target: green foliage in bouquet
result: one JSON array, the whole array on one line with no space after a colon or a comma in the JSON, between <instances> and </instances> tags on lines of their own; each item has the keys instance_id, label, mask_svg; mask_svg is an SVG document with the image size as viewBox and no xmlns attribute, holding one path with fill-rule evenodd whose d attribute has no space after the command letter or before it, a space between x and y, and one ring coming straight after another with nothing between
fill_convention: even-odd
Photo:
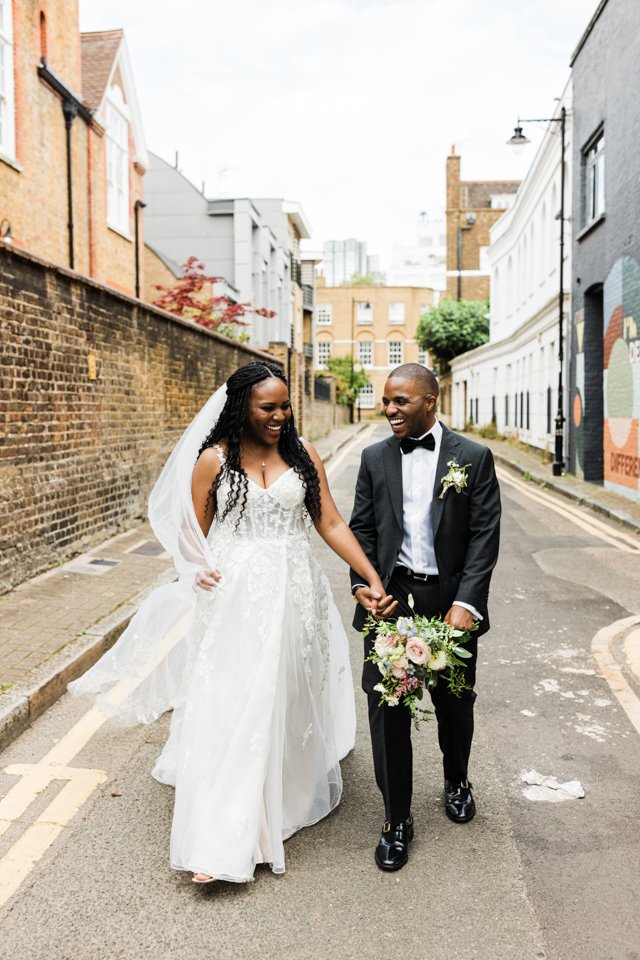
<instances>
[{"instance_id":1,"label":"green foliage in bouquet","mask_svg":"<svg viewBox=\"0 0 640 960\"><path fill-rule=\"evenodd\" d=\"M464 661L473 655L462 645L471 640L471 633L453 627L437 617L429 618L415 614L410 617L401 617L394 621L380 621L369 615L365 627L365 636L375 631L373 649L367 660L377 665L382 680L373 688L381 693L380 705L396 706L401 703L408 708L416 726L423 720L429 719L433 712L420 706L425 689L434 688L438 682L446 683L450 691L457 696L470 688L464 678ZM414 609L413 597L409 595L409 606ZM475 623L471 630L478 628Z\"/></svg>"}]
</instances>

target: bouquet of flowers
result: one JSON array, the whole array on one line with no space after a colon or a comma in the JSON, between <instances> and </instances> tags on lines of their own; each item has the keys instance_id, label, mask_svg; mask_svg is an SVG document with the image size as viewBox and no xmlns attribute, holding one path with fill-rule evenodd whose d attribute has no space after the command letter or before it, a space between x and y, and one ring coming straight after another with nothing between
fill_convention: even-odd
<instances>
[{"instance_id":1,"label":"bouquet of flowers","mask_svg":"<svg viewBox=\"0 0 640 960\"><path fill-rule=\"evenodd\" d=\"M365 628L365 635L374 630L376 636L371 654L367 659L378 666L382 679L374 688L381 693L380 705L397 706L401 701L408 708L416 726L434 712L419 706L425 689L435 687L438 681L446 683L450 690L458 696L469 688L461 669L472 654L461 645L469 641L471 634L455 628L436 617L430 618L414 615L410 617L399 617L395 622L378 620L369 615ZM408 599L410 608L415 609L412 595Z\"/></svg>"}]
</instances>

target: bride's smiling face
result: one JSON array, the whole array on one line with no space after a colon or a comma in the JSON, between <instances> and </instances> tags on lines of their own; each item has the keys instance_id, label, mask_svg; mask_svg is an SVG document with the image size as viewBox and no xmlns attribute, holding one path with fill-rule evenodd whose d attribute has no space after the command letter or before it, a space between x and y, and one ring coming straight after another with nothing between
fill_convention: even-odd
<instances>
[{"instance_id":1,"label":"bride's smiling face","mask_svg":"<svg viewBox=\"0 0 640 960\"><path fill-rule=\"evenodd\" d=\"M246 428L249 438L260 444L277 445L284 426L291 416L291 405L288 390L284 382L274 375L261 381L253 386L248 402L246 424Z\"/></svg>"}]
</instances>

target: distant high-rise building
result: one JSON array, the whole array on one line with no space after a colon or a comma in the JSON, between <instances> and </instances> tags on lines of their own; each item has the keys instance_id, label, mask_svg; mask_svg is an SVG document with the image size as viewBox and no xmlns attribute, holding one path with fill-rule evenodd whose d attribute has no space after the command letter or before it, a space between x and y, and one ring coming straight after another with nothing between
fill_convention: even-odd
<instances>
[{"instance_id":1,"label":"distant high-rise building","mask_svg":"<svg viewBox=\"0 0 640 960\"><path fill-rule=\"evenodd\" d=\"M367 271L367 256L366 243L353 239L326 241L323 246L322 272L325 280L325 285L329 287L339 286L344 282L349 281L356 275L365 275Z\"/></svg>"},{"instance_id":2,"label":"distant high-rise building","mask_svg":"<svg viewBox=\"0 0 640 960\"><path fill-rule=\"evenodd\" d=\"M423 210L418 217L416 241L412 244L394 244L387 282L391 285L422 287L430 287L437 291L443 291L446 287L446 229L444 217L430 217Z\"/></svg>"}]
</instances>

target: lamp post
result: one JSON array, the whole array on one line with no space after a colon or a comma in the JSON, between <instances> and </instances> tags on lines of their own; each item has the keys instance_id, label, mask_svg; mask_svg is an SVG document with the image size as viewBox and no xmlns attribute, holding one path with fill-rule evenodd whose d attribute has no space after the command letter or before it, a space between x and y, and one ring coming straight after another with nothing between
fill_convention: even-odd
<instances>
[{"instance_id":1,"label":"lamp post","mask_svg":"<svg viewBox=\"0 0 640 960\"><path fill-rule=\"evenodd\" d=\"M559 123L561 136L560 159L561 182L560 197L560 252L559 275L558 320L558 357L559 367L557 412L555 419L555 448L552 472L554 476L561 476L565 468L564 455L564 426L565 420L563 404L564 325L564 251L565 167L564 162L566 130L566 108L562 105L559 116L548 118L519 119L513 135L507 142L518 154L530 141L524 136L521 123Z\"/></svg>"}]
</instances>

